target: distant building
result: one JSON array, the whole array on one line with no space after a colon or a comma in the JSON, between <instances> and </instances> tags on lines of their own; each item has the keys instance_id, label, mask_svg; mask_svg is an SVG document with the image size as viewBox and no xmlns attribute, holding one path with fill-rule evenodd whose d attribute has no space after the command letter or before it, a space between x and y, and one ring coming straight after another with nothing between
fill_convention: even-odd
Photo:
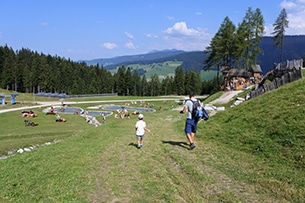
<instances>
[{"instance_id":1,"label":"distant building","mask_svg":"<svg viewBox=\"0 0 305 203\"><path fill-rule=\"evenodd\" d=\"M224 78L224 84L223 89L227 91L234 90L238 90L243 89L252 84L256 84L259 83L262 78L262 70L260 66L261 65L253 65L249 70L243 69L237 69L231 66L222 66L222 67L221 71Z\"/></svg>"}]
</instances>

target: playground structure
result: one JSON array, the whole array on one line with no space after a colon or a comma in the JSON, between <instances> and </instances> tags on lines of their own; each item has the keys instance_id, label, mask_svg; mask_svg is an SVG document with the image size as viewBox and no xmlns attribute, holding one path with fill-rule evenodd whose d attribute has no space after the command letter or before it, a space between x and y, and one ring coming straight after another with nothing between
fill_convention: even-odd
<instances>
[{"instance_id":1,"label":"playground structure","mask_svg":"<svg viewBox=\"0 0 305 203\"><path fill-rule=\"evenodd\" d=\"M11 94L10 96L6 95L5 95L2 93L0 93L0 104L4 105L2 106L6 105L6 97L11 97L11 104L14 105L16 104L15 99L18 95L19 94Z\"/></svg>"}]
</instances>

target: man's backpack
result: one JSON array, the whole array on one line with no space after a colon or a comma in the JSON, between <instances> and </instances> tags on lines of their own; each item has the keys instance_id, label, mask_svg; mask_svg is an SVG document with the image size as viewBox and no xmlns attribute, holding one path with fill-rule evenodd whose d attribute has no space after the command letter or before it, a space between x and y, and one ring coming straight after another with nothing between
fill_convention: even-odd
<instances>
[{"instance_id":1,"label":"man's backpack","mask_svg":"<svg viewBox=\"0 0 305 203\"><path fill-rule=\"evenodd\" d=\"M199 100L194 101L192 100L191 100L193 104L192 117L192 119L196 119L197 120L201 119L208 120L209 117L205 109L203 108L205 107L202 107L199 101Z\"/></svg>"},{"instance_id":2,"label":"man's backpack","mask_svg":"<svg viewBox=\"0 0 305 203\"><path fill-rule=\"evenodd\" d=\"M191 111L192 117L192 119L196 119L199 120L202 116L202 108L200 104L199 100L194 101L192 100L191 100L193 104L192 113Z\"/></svg>"}]
</instances>

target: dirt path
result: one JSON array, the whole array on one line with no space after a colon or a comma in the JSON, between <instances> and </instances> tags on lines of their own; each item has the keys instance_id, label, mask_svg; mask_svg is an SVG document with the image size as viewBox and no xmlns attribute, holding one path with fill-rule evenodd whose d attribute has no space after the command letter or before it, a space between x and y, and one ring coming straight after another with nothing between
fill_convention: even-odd
<instances>
[{"instance_id":1,"label":"dirt path","mask_svg":"<svg viewBox=\"0 0 305 203\"><path fill-rule=\"evenodd\" d=\"M152 132L145 135L144 147L140 150L135 147L134 133L133 129L126 127L134 124L129 120L123 120L117 129L117 135L113 135L113 144L108 146L105 150L101 150L98 170L94 170L92 176L95 177L95 190L91 197L92 202L185 202L250 202L254 203L263 202L269 203L280 202L265 193L256 192L260 189L251 184L238 180L229 173L225 173L217 167L231 164L230 154L240 157L240 164L242 164L242 160L248 157L241 153L229 151L213 143L203 139L204 135L202 127L196 137L196 141L197 147L192 151L188 151L188 145L183 130L185 115L181 115L174 111L169 112L160 113L158 117L147 117L146 121Z\"/></svg>"},{"instance_id":2,"label":"dirt path","mask_svg":"<svg viewBox=\"0 0 305 203\"><path fill-rule=\"evenodd\" d=\"M212 104L222 104L227 103L235 96L242 92L243 92L243 90L239 90L237 91L232 91L224 92L222 95L222 96L215 100L209 103Z\"/></svg>"},{"instance_id":3,"label":"dirt path","mask_svg":"<svg viewBox=\"0 0 305 203\"><path fill-rule=\"evenodd\" d=\"M209 104L213 105L218 104L223 104L227 103L233 99L231 98L233 98L240 93L244 91L243 90L239 90L237 91L233 91L225 92L218 98L209 103ZM172 110L179 110L179 112L182 108L182 106L180 106L174 109ZM212 112L210 112L209 115L213 115L217 112L214 111Z\"/></svg>"}]
</instances>

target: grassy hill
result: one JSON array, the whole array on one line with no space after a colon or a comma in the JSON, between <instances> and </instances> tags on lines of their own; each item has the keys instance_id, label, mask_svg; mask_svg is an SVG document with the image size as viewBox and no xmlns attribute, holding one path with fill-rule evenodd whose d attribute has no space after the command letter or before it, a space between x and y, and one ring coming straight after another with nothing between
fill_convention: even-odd
<instances>
[{"instance_id":1,"label":"grassy hill","mask_svg":"<svg viewBox=\"0 0 305 203\"><path fill-rule=\"evenodd\" d=\"M145 135L144 147L140 150L135 147L134 125L137 119L134 115L129 119L117 119L109 117L106 124L99 127L88 125L83 118L75 115L66 116L68 123L55 123L53 118L41 114L42 109L35 109L39 114L36 121L41 124L33 128L24 126L18 112L5 113L0 115L1 143L6 142L12 150L30 145L27 140L32 139L32 144L56 138L59 142L46 146L41 146L30 152L15 155L0 161L0 198L2 202L273 202L305 202L304 154L305 139L305 95L305 80L301 79L234 107L218 113L205 122L200 122L195 140L197 146L193 151L189 151L183 129L185 117L178 111L182 106L171 98L164 98L160 101L151 101L156 109L154 113L144 113L147 126L152 132ZM77 104L85 109L94 104ZM117 104L124 104L124 97L116 97L123 100ZM142 98L127 98L136 100Z\"/></svg>"}]
</instances>

